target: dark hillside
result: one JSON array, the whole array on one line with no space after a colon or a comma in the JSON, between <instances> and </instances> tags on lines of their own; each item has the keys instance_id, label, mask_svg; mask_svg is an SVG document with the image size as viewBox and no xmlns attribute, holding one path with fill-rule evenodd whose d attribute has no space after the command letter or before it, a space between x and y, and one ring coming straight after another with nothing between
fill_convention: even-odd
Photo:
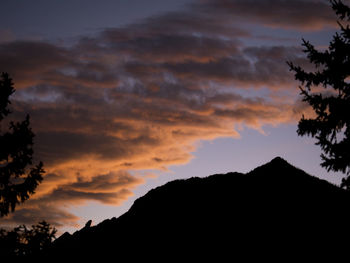
<instances>
[{"instance_id":1,"label":"dark hillside","mask_svg":"<svg viewBox=\"0 0 350 263\"><path fill-rule=\"evenodd\" d=\"M109 258L117 254L121 258L151 259L165 255L178 258L185 257L205 259L206 255L221 255L227 257L240 254L256 257L256 253L272 253L284 251L289 253L307 250L312 247L331 246L341 236L346 234L349 221L348 209L349 205L349 194L336 186L312 176L292 166L279 157L266 164L257 168L246 174L234 173L213 175L206 178L193 178L173 181L152 190L136 201L129 211L120 217L107 220L94 227L86 227L72 235L67 234L58 239L49 254L56 257L66 255L91 258L96 256Z\"/></svg>"}]
</instances>

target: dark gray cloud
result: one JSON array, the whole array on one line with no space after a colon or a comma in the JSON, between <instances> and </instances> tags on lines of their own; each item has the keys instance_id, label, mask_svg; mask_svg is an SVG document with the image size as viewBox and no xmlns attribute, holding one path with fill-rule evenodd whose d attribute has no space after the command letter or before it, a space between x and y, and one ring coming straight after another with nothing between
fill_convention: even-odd
<instances>
[{"instance_id":1,"label":"dark gray cloud","mask_svg":"<svg viewBox=\"0 0 350 263\"><path fill-rule=\"evenodd\" d=\"M144 36L145 37L135 36L135 38L119 42L111 42L112 48L116 51L123 55L127 55L145 61L149 60L153 62L158 61L181 61L189 59L190 60L198 60L202 61L211 59L215 57L222 57L231 55L237 52L238 41L227 40L212 38L205 36L185 35L181 33L170 34L165 32L161 33L163 34Z\"/></svg>"},{"instance_id":2,"label":"dark gray cloud","mask_svg":"<svg viewBox=\"0 0 350 263\"><path fill-rule=\"evenodd\" d=\"M203 12L214 14L219 14L227 19L230 19L250 23L256 25L256 26L260 24L276 28L281 28L305 30L319 30L330 25L332 27L336 26L335 20L336 18L330 7L329 1L325 0L240 0L203 0L205 1L200 1L194 6Z\"/></svg>"},{"instance_id":3,"label":"dark gray cloud","mask_svg":"<svg viewBox=\"0 0 350 263\"><path fill-rule=\"evenodd\" d=\"M61 47L51 44L43 42L21 41L16 41L14 42L9 42L0 44L0 70L8 72L15 78L24 82L24 81L29 80L35 83L34 81L39 81L44 77L41 73L47 73L59 67L65 66L70 60L68 51Z\"/></svg>"},{"instance_id":4,"label":"dark gray cloud","mask_svg":"<svg viewBox=\"0 0 350 263\"><path fill-rule=\"evenodd\" d=\"M3 225L9 225L13 227L24 224L28 226L36 224L44 220L54 226L58 227L77 226L76 223L80 218L62 208L61 209L56 206L46 205L40 205L35 207L29 207L19 209L14 213L13 213L7 218L1 220Z\"/></svg>"},{"instance_id":5,"label":"dark gray cloud","mask_svg":"<svg viewBox=\"0 0 350 263\"><path fill-rule=\"evenodd\" d=\"M139 62L133 62L125 64L125 70L129 73L141 79L147 78L153 74L160 76L163 74L170 74L184 82L194 82L198 83L203 82L210 82L214 81L241 85L242 86L246 85L265 86L287 85L293 83L293 79L286 64L287 61L294 61L301 65L306 65L306 60L302 53L300 48L280 46L268 46L264 47L252 47L246 48L241 51L234 54L204 61L185 60L178 62L171 61L163 63L151 63L146 61L146 65Z\"/></svg>"}]
</instances>

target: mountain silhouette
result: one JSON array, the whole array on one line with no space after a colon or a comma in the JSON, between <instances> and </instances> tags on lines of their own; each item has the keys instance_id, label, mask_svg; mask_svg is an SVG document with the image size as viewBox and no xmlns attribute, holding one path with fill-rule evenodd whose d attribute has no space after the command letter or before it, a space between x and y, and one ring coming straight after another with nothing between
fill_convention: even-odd
<instances>
[{"instance_id":1,"label":"mountain silhouette","mask_svg":"<svg viewBox=\"0 0 350 263\"><path fill-rule=\"evenodd\" d=\"M93 227L89 221L85 227L73 234L65 233L55 241L52 248L44 253L43 258L73 258L89 260L93 258L141 260L161 260L167 262L175 259L185 261L189 259L198 261L215 257L217 262L221 258L229 260L243 255L246 259L281 254L292 256L300 255L306 252L310 255L314 251L337 246L340 252L347 243L342 241L348 234L350 197L348 192L326 181L318 179L291 165L278 156L270 162L257 168L246 174L238 173L217 174L202 178L195 177L184 180L176 180L154 189L135 201L130 210L118 218L108 219Z\"/></svg>"}]
</instances>

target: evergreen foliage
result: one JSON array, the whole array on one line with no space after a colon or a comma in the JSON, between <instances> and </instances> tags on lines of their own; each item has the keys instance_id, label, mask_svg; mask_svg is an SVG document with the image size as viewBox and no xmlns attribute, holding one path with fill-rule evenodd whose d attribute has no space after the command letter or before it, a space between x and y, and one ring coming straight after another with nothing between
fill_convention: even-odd
<instances>
[{"instance_id":1,"label":"evergreen foliage","mask_svg":"<svg viewBox=\"0 0 350 263\"><path fill-rule=\"evenodd\" d=\"M15 210L16 205L25 201L34 193L37 186L43 180L42 176L44 172L42 162L34 166L33 165L33 142L34 134L31 129L29 116L28 114L23 122L10 122L8 131L3 132L0 125L0 217L7 215ZM7 115L11 113L8 107L11 102L10 102L9 98L15 91L12 80L7 73L2 73L0 81L0 124Z\"/></svg>"},{"instance_id":2,"label":"evergreen foliage","mask_svg":"<svg viewBox=\"0 0 350 263\"><path fill-rule=\"evenodd\" d=\"M324 51L319 51L310 42L303 39L303 47L309 61L314 65L315 69L313 72L308 72L290 62L288 64L295 75L295 79L301 82L300 88L303 101L307 102L312 108L315 114L316 118L307 118L303 115L298 125L297 133L301 136L307 135L316 138L316 144L321 146L322 152L321 156L322 160L321 166L329 170L343 173L347 175L342 181L342 187L350 189L350 181L349 177L350 171L350 84L349 80L350 74L350 30L348 22L350 21L350 8L339 1L332 0L331 3L333 9L340 19L338 23L341 31L336 33L329 45L328 49Z\"/></svg>"}]
</instances>

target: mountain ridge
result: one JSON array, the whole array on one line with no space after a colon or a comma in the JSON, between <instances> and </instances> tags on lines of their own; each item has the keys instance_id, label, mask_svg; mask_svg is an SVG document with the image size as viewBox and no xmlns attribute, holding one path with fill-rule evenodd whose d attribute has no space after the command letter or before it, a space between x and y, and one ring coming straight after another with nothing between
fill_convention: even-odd
<instances>
[{"instance_id":1,"label":"mountain ridge","mask_svg":"<svg viewBox=\"0 0 350 263\"><path fill-rule=\"evenodd\" d=\"M291 239L301 237L298 245L308 246L311 242L318 243L326 236L333 236L342 229L341 224L346 224L350 218L348 212L344 208L349 205L349 193L326 181L310 175L300 169L293 166L279 156L269 162L256 168L245 174L236 172L232 173L212 175L204 178L194 177L172 181L151 190L142 197L138 198L126 213L117 218L108 219L95 226L87 226L71 235L66 233L56 240L48 255L60 255L64 252L79 257L83 255L88 258L98 255L111 256L112 251L118 248L121 257L130 256L140 258L137 254L132 254L134 250L146 253L156 247L165 254L174 252L171 248L181 246L180 254L196 255L205 248L213 252L220 251L229 244L233 245L241 252L247 249L246 243L253 248L265 248L266 236L272 238L271 245L279 248L283 244L292 245Z\"/></svg>"}]
</instances>

